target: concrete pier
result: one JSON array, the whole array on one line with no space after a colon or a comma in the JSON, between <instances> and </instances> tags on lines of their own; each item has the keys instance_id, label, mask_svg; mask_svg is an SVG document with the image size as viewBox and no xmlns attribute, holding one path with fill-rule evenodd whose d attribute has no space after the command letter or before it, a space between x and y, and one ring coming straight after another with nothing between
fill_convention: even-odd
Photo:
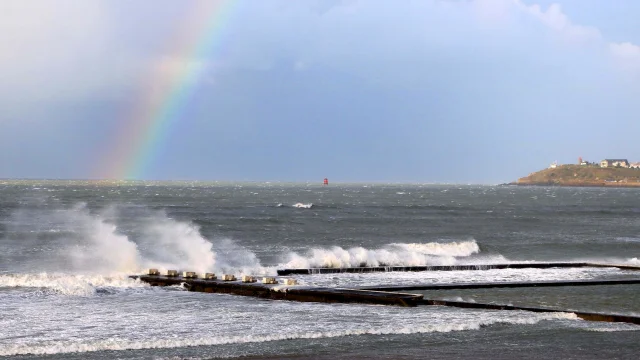
<instances>
[{"instance_id":1,"label":"concrete pier","mask_svg":"<svg viewBox=\"0 0 640 360\"><path fill-rule=\"evenodd\" d=\"M440 266L388 266L366 267L332 268L283 269L277 271L279 276L296 275L327 274L344 273L363 273L386 272L410 272L433 271L470 271L500 269L524 269L531 268L535 269L558 268L606 267L609 268L617 268L625 270L635 270L640 271L640 266L578 262L552 262L548 263L514 263L492 264L464 265Z\"/></svg>"}]
</instances>

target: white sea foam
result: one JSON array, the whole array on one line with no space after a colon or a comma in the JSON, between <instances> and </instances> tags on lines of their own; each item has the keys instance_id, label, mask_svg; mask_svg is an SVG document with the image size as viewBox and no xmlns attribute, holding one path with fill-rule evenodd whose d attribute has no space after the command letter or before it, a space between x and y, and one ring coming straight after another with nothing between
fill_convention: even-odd
<instances>
[{"instance_id":1,"label":"white sea foam","mask_svg":"<svg viewBox=\"0 0 640 360\"><path fill-rule=\"evenodd\" d=\"M412 251L423 254L431 255L444 256L467 257L480 252L480 248L474 239L469 241L444 243L435 242L425 243L395 243L390 245L404 249L408 251Z\"/></svg>"},{"instance_id":2,"label":"white sea foam","mask_svg":"<svg viewBox=\"0 0 640 360\"><path fill-rule=\"evenodd\" d=\"M311 209L313 205L312 203L300 203L300 202L293 205L292 206L292 207L299 208L307 209Z\"/></svg>"},{"instance_id":3,"label":"white sea foam","mask_svg":"<svg viewBox=\"0 0 640 360\"><path fill-rule=\"evenodd\" d=\"M308 275L298 278L299 282L303 285L326 287L350 287L396 285L418 285L428 283L438 284L451 283L515 282L538 281L605 279L615 278L624 272L614 268L552 268L550 269L505 269L445 271L399 272L353 273L345 273L338 276L334 274L320 274Z\"/></svg>"},{"instance_id":4,"label":"white sea foam","mask_svg":"<svg viewBox=\"0 0 640 360\"><path fill-rule=\"evenodd\" d=\"M94 295L98 289L104 288L117 289L140 288L148 287L148 285L129 278L125 275L101 276L103 275L77 275L40 273L38 274L14 274L0 275L0 288L10 288L27 287L48 289L56 293L67 295L86 296Z\"/></svg>"},{"instance_id":5,"label":"white sea foam","mask_svg":"<svg viewBox=\"0 0 640 360\"><path fill-rule=\"evenodd\" d=\"M466 302L476 303L475 299L471 298L469 298L465 299L459 296L454 296L456 297L444 297L441 299L447 301Z\"/></svg>"},{"instance_id":6,"label":"white sea foam","mask_svg":"<svg viewBox=\"0 0 640 360\"><path fill-rule=\"evenodd\" d=\"M295 253L289 254L288 262L282 266L289 268L304 268L323 267L338 268L372 266L413 266L436 265L453 265L457 263L456 257L467 257L479 252L480 250L475 240L459 242L441 243L436 242L428 243L413 243L409 244L395 243L379 249L369 249L358 247L347 249L337 246L327 249L319 248L311 249L305 256Z\"/></svg>"},{"instance_id":7,"label":"white sea foam","mask_svg":"<svg viewBox=\"0 0 640 360\"><path fill-rule=\"evenodd\" d=\"M411 326L397 325L390 325L370 328L359 328L344 330L285 332L263 335L244 335L230 336L218 335L198 337L191 337L187 336L164 338L152 338L141 340L135 340L116 337L91 341L72 341L68 340L45 341L34 344L10 344L0 349L0 356L11 356L28 354L37 355L75 353L115 350L131 350L204 346L245 343L256 343L297 339L319 339L349 336L370 335L415 334L476 330L495 324L532 325L544 320L574 320L578 318L572 313L543 313L533 314L525 317L495 318L455 323L437 324L416 324Z\"/></svg>"},{"instance_id":8,"label":"white sea foam","mask_svg":"<svg viewBox=\"0 0 640 360\"><path fill-rule=\"evenodd\" d=\"M614 332L635 331L640 331L640 327L634 324L628 324L620 323L610 324L606 323L607 326L599 327L585 327L584 330L594 332Z\"/></svg>"},{"instance_id":9,"label":"white sea foam","mask_svg":"<svg viewBox=\"0 0 640 360\"><path fill-rule=\"evenodd\" d=\"M603 332L607 333L614 332L628 332L632 331L636 332L640 331L640 326L631 323L613 322L605 322L583 321L572 322L570 325L573 328L577 328L583 331L596 332ZM630 313L631 316L635 316L635 314Z\"/></svg>"},{"instance_id":10,"label":"white sea foam","mask_svg":"<svg viewBox=\"0 0 640 360\"><path fill-rule=\"evenodd\" d=\"M615 240L618 241L623 242L640 243L640 238L636 237L616 237Z\"/></svg>"}]
</instances>

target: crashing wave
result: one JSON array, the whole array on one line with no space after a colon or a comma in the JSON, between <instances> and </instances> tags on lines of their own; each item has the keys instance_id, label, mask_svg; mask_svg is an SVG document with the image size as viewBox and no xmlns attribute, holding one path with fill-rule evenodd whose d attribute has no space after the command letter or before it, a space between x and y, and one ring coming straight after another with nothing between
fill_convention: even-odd
<instances>
[{"instance_id":1,"label":"crashing wave","mask_svg":"<svg viewBox=\"0 0 640 360\"><path fill-rule=\"evenodd\" d=\"M43 269L40 259L28 259L24 265L51 273L104 275L109 274L137 274L148 268L157 268L162 271L173 269L199 272L224 272L262 274L269 270L261 266L259 260L254 253L234 243L231 239L219 238L211 240L203 236L198 225L188 221L180 221L169 218L165 211L153 212L139 225L139 235L134 243L117 225L107 220L113 217L118 208L110 207L97 214L92 213L84 202L71 207L38 215L41 220L56 230L68 234L51 255L46 263L51 265ZM59 277L50 280L63 286ZM16 279L3 278L3 282L8 283ZM32 282L38 279L29 275ZM72 289L72 293L83 292Z\"/></svg>"},{"instance_id":2,"label":"crashing wave","mask_svg":"<svg viewBox=\"0 0 640 360\"><path fill-rule=\"evenodd\" d=\"M453 265L457 263L457 257L466 257L479 253L480 249L475 240L461 242L441 243L436 242L420 244L413 243L409 244L397 243L391 244L379 249L366 249L362 247L356 247L348 249L336 246L328 249L324 248L318 248L312 249L304 256L294 253L289 254L288 262L284 266L288 268L307 268L322 267L335 268L381 266L414 266L437 265Z\"/></svg>"},{"instance_id":3,"label":"crashing wave","mask_svg":"<svg viewBox=\"0 0 640 360\"><path fill-rule=\"evenodd\" d=\"M390 245L392 245L406 250L429 255L462 257L467 257L480 252L480 248L474 239L472 241L441 243L437 242L423 243L395 243Z\"/></svg>"}]
</instances>

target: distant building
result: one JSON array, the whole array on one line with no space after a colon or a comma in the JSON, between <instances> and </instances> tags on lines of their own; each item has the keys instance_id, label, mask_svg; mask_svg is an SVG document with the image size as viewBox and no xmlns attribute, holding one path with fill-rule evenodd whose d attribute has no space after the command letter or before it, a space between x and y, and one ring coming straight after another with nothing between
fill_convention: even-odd
<instances>
[{"instance_id":1,"label":"distant building","mask_svg":"<svg viewBox=\"0 0 640 360\"><path fill-rule=\"evenodd\" d=\"M549 168L552 169L557 168L558 164L557 165L557 161L553 162L552 164L550 164Z\"/></svg>"},{"instance_id":2,"label":"distant building","mask_svg":"<svg viewBox=\"0 0 640 360\"><path fill-rule=\"evenodd\" d=\"M631 163L629 166L629 168L636 169L640 169L640 162L634 162L636 163Z\"/></svg>"},{"instance_id":3,"label":"distant building","mask_svg":"<svg viewBox=\"0 0 640 360\"><path fill-rule=\"evenodd\" d=\"M600 166L604 168L609 167L620 167L627 168L629 167L629 163L627 159L605 159L600 162Z\"/></svg>"}]
</instances>

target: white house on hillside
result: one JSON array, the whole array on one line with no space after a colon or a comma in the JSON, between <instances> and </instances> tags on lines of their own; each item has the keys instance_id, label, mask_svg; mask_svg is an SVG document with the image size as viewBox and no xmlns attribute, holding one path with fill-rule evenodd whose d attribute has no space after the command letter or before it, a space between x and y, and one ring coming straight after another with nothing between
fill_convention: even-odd
<instances>
[{"instance_id":1,"label":"white house on hillside","mask_svg":"<svg viewBox=\"0 0 640 360\"><path fill-rule=\"evenodd\" d=\"M605 159L600 162L600 166L604 168L609 167L620 167L627 168L629 167L629 163L627 159Z\"/></svg>"}]
</instances>

